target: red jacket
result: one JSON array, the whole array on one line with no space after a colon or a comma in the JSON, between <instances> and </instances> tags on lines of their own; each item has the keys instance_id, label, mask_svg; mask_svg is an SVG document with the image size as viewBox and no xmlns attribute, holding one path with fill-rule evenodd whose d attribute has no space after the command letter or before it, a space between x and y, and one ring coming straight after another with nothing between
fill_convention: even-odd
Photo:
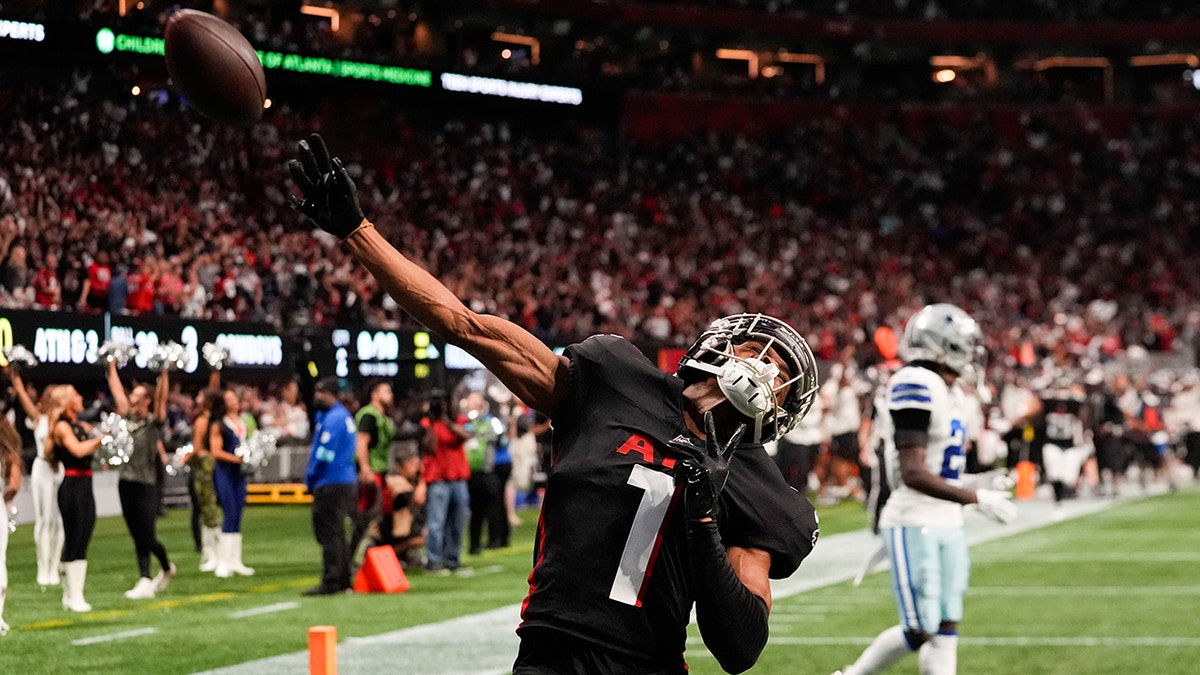
<instances>
[{"instance_id":1,"label":"red jacket","mask_svg":"<svg viewBox=\"0 0 1200 675\"><path fill-rule=\"evenodd\" d=\"M470 476L470 470L464 446L464 441L448 427L445 422L439 420L432 422L435 445L434 454L423 457L423 471L425 483L445 482L467 480Z\"/></svg>"}]
</instances>

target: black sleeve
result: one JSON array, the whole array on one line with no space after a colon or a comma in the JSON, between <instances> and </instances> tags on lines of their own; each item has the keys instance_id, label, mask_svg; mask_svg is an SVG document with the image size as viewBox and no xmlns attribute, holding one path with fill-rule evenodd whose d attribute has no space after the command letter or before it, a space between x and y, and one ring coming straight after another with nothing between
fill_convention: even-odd
<instances>
[{"instance_id":1,"label":"black sleeve","mask_svg":"<svg viewBox=\"0 0 1200 675\"><path fill-rule=\"evenodd\" d=\"M697 620L704 643L727 673L741 673L754 665L766 644L769 632L768 623L768 610L764 600L750 591L737 576L730 563L726 549L721 542L716 522L688 521L687 526L690 571L692 584L695 589Z\"/></svg>"},{"instance_id":2,"label":"black sleeve","mask_svg":"<svg viewBox=\"0 0 1200 675\"><path fill-rule=\"evenodd\" d=\"M363 414L360 420L357 421L357 431L360 433L366 433L369 437L369 445L373 447L378 439L378 426L377 421L374 415L367 414Z\"/></svg>"},{"instance_id":3,"label":"black sleeve","mask_svg":"<svg viewBox=\"0 0 1200 675\"><path fill-rule=\"evenodd\" d=\"M931 415L930 411L914 408L905 408L891 411L891 415L893 422L896 447L900 448L923 447L928 443L928 432Z\"/></svg>"}]
</instances>

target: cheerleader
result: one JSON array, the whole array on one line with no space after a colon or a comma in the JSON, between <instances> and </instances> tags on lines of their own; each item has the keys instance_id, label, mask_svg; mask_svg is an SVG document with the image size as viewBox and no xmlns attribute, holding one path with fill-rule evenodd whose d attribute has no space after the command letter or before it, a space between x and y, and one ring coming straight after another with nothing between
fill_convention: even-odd
<instances>
[{"instance_id":1,"label":"cheerleader","mask_svg":"<svg viewBox=\"0 0 1200 675\"><path fill-rule=\"evenodd\" d=\"M217 553L222 522L222 515L214 483L214 469L215 461L208 449L208 438L210 429L211 411L214 402L223 396L220 389L211 386L198 394L196 400L197 413L192 424L192 452L184 457L183 461L189 468L189 491L192 502L193 528L200 528L200 558L199 571L212 572L216 570L218 558Z\"/></svg>"},{"instance_id":2,"label":"cheerleader","mask_svg":"<svg viewBox=\"0 0 1200 675\"><path fill-rule=\"evenodd\" d=\"M67 611L90 612L92 607L84 600L83 592L87 571L86 555L96 520L96 511L92 483L91 457L101 442L99 438L84 440L88 434L76 417L84 408L82 396L71 385L63 385L55 389L49 399L50 403L48 418L50 457L55 470L60 463L64 469L64 478L58 492L58 504L63 518L64 546L61 557L62 567L63 606Z\"/></svg>"},{"instance_id":3,"label":"cheerleader","mask_svg":"<svg viewBox=\"0 0 1200 675\"><path fill-rule=\"evenodd\" d=\"M254 569L242 564L242 545L241 520L247 493L246 477L242 471L243 459L236 454L237 448L247 440L246 424L240 414L239 396L233 390L227 389L212 404L208 448L215 461L214 478L218 501L223 512L223 519L217 552L216 577L227 578L235 574L246 576L254 575Z\"/></svg>"},{"instance_id":4,"label":"cheerleader","mask_svg":"<svg viewBox=\"0 0 1200 675\"><path fill-rule=\"evenodd\" d=\"M33 433L36 450L31 472L31 490L34 503L34 535L37 560L37 584L42 587L60 585L59 562L63 548L63 524L57 501L57 493L63 479L62 465L53 464L48 454L47 438L49 434L47 409L52 393L59 385L49 385L43 389L40 408L33 401L18 370L14 368L10 372L12 384Z\"/></svg>"},{"instance_id":5,"label":"cheerleader","mask_svg":"<svg viewBox=\"0 0 1200 675\"><path fill-rule=\"evenodd\" d=\"M139 572L139 578L134 587L124 594L128 599L153 599L156 593L163 591L177 570L169 560L166 549L156 535L157 505L157 469L162 463L162 436L167 414L167 403L169 384L167 371L163 370L158 377L152 399L148 388L143 385L135 386L127 395L118 375L116 361L108 361L107 378L117 413L127 420L133 443L131 457L119 467L118 493L124 519L134 543ZM160 564L159 575L151 577L150 556L152 552Z\"/></svg>"},{"instance_id":6,"label":"cheerleader","mask_svg":"<svg viewBox=\"0 0 1200 675\"><path fill-rule=\"evenodd\" d=\"M10 628L3 618L8 582L6 559L9 531L7 502L13 499L19 489L22 476L22 464L20 455L21 443L20 437L10 422L5 417L0 417L0 482L2 497L0 501L0 636L5 636Z\"/></svg>"}]
</instances>

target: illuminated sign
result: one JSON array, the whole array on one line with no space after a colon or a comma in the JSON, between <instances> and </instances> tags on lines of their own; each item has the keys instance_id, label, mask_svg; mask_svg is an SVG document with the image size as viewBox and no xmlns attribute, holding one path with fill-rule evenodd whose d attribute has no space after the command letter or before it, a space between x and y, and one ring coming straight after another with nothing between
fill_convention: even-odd
<instances>
[{"instance_id":1,"label":"illuminated sign","mask_svg":"<svg viewBox=\"0 0 1200 675\"><path fill-rule=\"evenodd\" d=\"M8 20L0 20L0 38L28 41L41 42L45 40L46 34L45 28L42 24Z\"/></svg>"},{"instance_id":2,"label":"illuminated sign","mask_svg":"<svg viewBox=\"0 0 1200 675\"><path fill-rule=\"evenodd\" d=\"M26 346L41 363L37 369L45 379L56 380L95 376L100 370L99 347L107 340L135 346L139 350L127 368L143 370L159 345L172 341L184 346L183 375L207 373L201 355L203 344L214 342L229 350L231 362L226 368L243 375L276 373L290 367L286 357L288 343L267 324L243 322L236 323L196 320L189 321L164 317L138 317L26 310L6 310L0 318L0 366L8 365L2 354L6 348L18 345Z\"/></svg>"},{"instance_id":3,"label":"illuminated sign","mask_svg":"<svg viewBox=\"0 0 1200 675\"><path fill-rule=\"evenodd\" d=\"M442 88L448 91L498 96L502 97L572 105L581 105L583 98L582 91L578 88L558 86L448 73L443 73L440 77Z\"/></svg>"},{"instance_id":4,"label":"illuminated sign","mask_svg":"<svg viewBox=\"0 0 1200 675\"><path fill-rule=\"evenodd\" d=\"M302 73L420 87L432 87L432 71L360 62L266 51L256 51L264 69ZM162 56L165 52L165 43L162 38L114 33L110 28L101 28L96 35L96 48L102 55L117 52Z\"/></svg>"}]
</instances>

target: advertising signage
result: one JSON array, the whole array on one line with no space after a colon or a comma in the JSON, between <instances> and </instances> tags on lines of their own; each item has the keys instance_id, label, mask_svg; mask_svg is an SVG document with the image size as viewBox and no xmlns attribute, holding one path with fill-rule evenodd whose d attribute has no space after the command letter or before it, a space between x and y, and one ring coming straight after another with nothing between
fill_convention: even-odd
<instances>
[{"instance_id":1,"label":"advertising signage","mask_svg":"<svg viewBox=\"0 0 1200 675\"><path fill-rule=\"evenodd\" d=\"M109 339L138 347L138 356L122 370L137 376L151 378L155 374L146 370L147 360L159 345L174 341L184 346L185 364L179 377L206 377L210 369L202 357L203 346L211 342L223 346L230 352L231 362L223 372L229 376L250 379L267 378L294 372L289 344L270 324L249 322L226 322L160 317L137 317L79 313L24 310L0 310L0 366L8 365L3 350L20 344L32 352L40 362L31 377L51 380L92 379L103 376L98 355L100 346Z\"/></svg>"}]
</instances>

